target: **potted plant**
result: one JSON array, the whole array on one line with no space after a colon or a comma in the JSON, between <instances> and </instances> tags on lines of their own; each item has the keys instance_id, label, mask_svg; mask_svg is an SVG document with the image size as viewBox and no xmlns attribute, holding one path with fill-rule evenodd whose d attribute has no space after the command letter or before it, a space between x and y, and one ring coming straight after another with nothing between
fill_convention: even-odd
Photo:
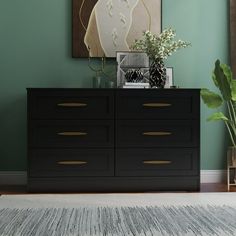
<instances>
[{"instance_id":1,"label":"potted plant","mask_svg":"<svg viewBox=\"0 0 236 236\"><path fill-rule=\"evenodd\" d=\"M219 120L224 122L227 128L231 142L231 146L228 149L228 155L231 158L233 166L236 166L236 80L233 79L232 71L231 71L230 67L225 64L221 64L219 59L215 63L215 67L212 75L212 79L215 85L219 89L220 95L205 88L201 90L201 97L204 103L210 108L215 109L221 107L225 105L227 109L227 115L222 112L215 112L206 120L211 121L219 121Z\"/></svg>"},{"instance_id":2,"label":"potted plant","mask_svg":"<svg viewBox=\"0 0 236 236\"><path fill-rule=\"evenodd\" d=\"M151 87L162 88L164 87L166 79L166 70L164 64L164 60L168 58L174 52L181 48L184 48L190 45L190 43L180 40L175 41L174 39L176 35L175 31L171 28L169 28L164 30L159 36L151 33L150 31L145 31L143 34L143 39L135 40L134 44L132 45L132 49L145 52L149 57L151 61L150 70L150 74L149 83Z\"/></svg>"}]
</instances>

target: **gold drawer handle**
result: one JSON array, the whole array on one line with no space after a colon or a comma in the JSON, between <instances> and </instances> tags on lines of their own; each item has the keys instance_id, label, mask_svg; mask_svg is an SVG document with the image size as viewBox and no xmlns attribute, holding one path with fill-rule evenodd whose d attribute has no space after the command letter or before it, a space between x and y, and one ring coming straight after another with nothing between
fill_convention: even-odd
<instances>
[{"instance_id":1,"label":"gold drawer handle","mask_svg":"<svg viewBox=\"0 0 236 236\"><path fill-rule=\"evenodd\" d=\"M173 105L169 103L146 103L142 105L144 106L142 107L169 107Z\"/></svg>"},{"instance_id":2,"label":"gold drawer handle","mask_svg":"<svg viewBox=\"0 0 236 236\"><path fill-rule=\"evenodd\" d=\"M83 165L88 163L85 161L58 161L57 164L64 165Z\"/></svg>"},{"instance_id":3,"label":"gold drawer handle","mask_svg":"<svg viewBox=\"0 0 236 236\"><path fill-rule=\"evenodd\" d=\"M170 164L173 162L166 160L167 161L161 160L146 160L148 161L143 161L143 164L157 165Z\"/></svg>"},{"instance_id":4,"label":"gold drawer handle","mask_svg":"<svg viewBox=\"0 0 236 236\"><path fill-rule=\"evenodd\" d=\"M57 106L64 107L85 107L88 105L85 103L60 103L58 104L57 105Z\"/></svg>"},{"instance_id":5,"label":"gold drawer handle","mask_svg":"<svg viewBox=\"0 0 236 236\"><path fill-rule=\"evenodd\" d=\"M156 131L152 132L143 132L143 135L148 136L167 136L173 134L170 132L163 132Z\"/></svg>"},{"instance_id":6,"label":"gold drawer handle","mask_svg":"<svg viewBox=\"0 0 236 236\"><path fill-rule=\"evenodd\" d=\"M73 131L71 132L61 132L57 133L58 135L65 136L85 136L88 134L85 132L81 132Z\"/></svg>"}]
</instances>

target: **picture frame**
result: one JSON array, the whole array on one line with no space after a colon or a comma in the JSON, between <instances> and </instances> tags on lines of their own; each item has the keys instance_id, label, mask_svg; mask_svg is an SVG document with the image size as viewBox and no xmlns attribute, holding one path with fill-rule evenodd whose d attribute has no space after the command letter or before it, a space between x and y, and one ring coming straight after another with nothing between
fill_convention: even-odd
<instances>
[{"instance_id":1,"label":"picture frame","mask_svg":"<svg viewBox=\"0 0 236 236\"><path fill-rule=\"evenodd\" d=\"M146 53L142 52L134 51L117 51L116 54L116 60L119 67L149 67L149 58Z\"/></svg>"},{"instance_id":2,"label":"picture frame","mask_svg":"<svg viewBox=\"0 0 236 236\"><path fill-rule=\"evenodd\" d=\"M171 88L174 84L173 71L173 67L166 67L166 78L167 76L166 81L164 88Z\"/></svg>"},{"instance_id":3,"label":"picture frame","mask_svg":"<svg viewBox=\"0 0 236 236\"><path fill-rule=\"evenodd\" d=\"M147 83L148 82L149 72L149 58L146 53L133 51L132 52L128 51L118 51L117 53L116 51L117 71L117 87L123 87L123 86L127 80L127 74L131 71L139 73L143 74L142 75L143 79L138 82Z\"/></svg>"},{"instance_id":4,"label":"picture frame","mask_svg":"<svg viewBox=\"0 0 236 236\"><path fill-rule=\"evenodd\" d=\"M146 53L138 51L117 51L116 53L117 69L117 87L121 88L134 86L137 87L143 87L148 88L149 72L150 60ZM166 67L166 82L164 88L171 88L174 84L173 71L173 67ZM129 79L127 82L127 75L128 73L132 75L133 74L139 74L141 73L143 77L141 81L133 81L133 84Z\"/></svg>"},{"instance_id":5,"label":"picture frame","mask_svg":"<svg viewBox=\"0 0 236 236\"><path fill-rule=\"evenodd\" d=\"M116 51L129 51L135 40L142 37L143 31L148 30L155 34L159 35L162 28L162 0L151 0L143 2L143 0L132 1L104 0L72 0L72 57L76 58L93 57L109 57L113 58L116 57Z\"/></svg>"}]
</instances>

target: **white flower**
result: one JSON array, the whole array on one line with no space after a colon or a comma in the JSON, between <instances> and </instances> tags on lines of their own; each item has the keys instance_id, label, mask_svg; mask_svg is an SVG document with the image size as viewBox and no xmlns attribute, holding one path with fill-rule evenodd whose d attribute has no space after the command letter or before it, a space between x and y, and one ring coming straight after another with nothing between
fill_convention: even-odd
<instances>
[{"instance_id":1,"label":"white flower","mask_svg":"<svg viewBox=\"0 0 236 236\"><path fill-rule=\"evenodd\" d=\"M172 55L172 52L174 52L181 48L184 48L191 45L190 43L181 40L175 41L174 40L175 35L176 37L175 31L171 28L167 28L169 29L164 29L162 33L158 36L154 34L153 34L149 31L145 31L143 34L143 39L135 40L135 41L132 47L133 49L146 52L149 57L153 60L160 59L162 60L167 58L168 56Z\"/></svg>"}]
</instances>

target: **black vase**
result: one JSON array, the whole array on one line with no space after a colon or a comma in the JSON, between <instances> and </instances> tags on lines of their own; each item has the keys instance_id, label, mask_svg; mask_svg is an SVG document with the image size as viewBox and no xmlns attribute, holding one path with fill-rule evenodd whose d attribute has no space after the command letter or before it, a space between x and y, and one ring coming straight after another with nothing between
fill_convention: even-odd
<instances>
[{"instance_id":1,"label":"black vase","mask_svg":"<svg viewBox=\"0 0 236 236\"><path fill-rule=\"evenodd\" d=\"M166 75L166 69L163 60L159 59L152 61L152 62L149 69L149 83L151 88L164 88L166 81L167 76Z\"/></svg>"}]
</instances>

